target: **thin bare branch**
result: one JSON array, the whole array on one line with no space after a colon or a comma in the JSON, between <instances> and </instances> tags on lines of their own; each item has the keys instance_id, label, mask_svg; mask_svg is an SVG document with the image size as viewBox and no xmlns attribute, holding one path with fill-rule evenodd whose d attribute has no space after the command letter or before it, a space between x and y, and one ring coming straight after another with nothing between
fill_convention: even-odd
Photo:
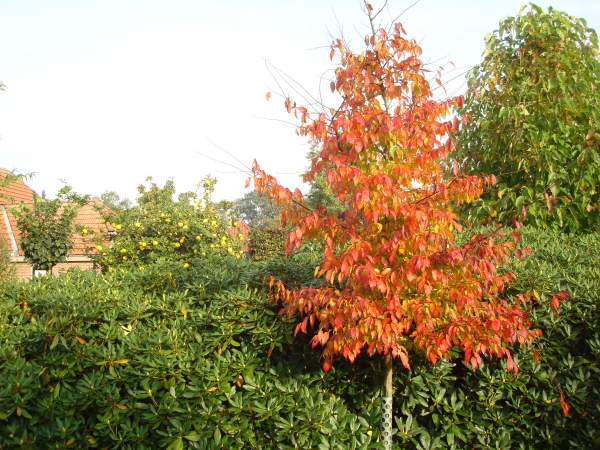
<instances>
[{"instance_id":1,"label":"thin bare branch","mask_svg":"<svg viewBox=\"0 0 600 450\"><path fill-rule=\"evenodd\" d=\"M217 148L233 158L245 168L249 171L251 171L251 168L247 166L240 160L234 155L216 144L207 136L206 137L211 144Z\"/></svg>"},{"instance_id":2,"label":"thin bare branch","mask_svg":"<svg viewBox=\"0 0 600 450\"><path fill-rule=\"evenodd\" d=\"M283 120L281 119L269 118L253 115L250 116L252 117L263 120L274 121L281 122L293 128L297 128L299 126L298 125L290 121Z\"/></svg>"},{"instance_id":3,"label":"thin bare branch","mask_svg":"<svg viewBox=\"0 0 600 450\"><path fill-rule=\"evenodd\" d=\"M270 64L272 66L270 62L266 59L264 59L266 68L273 79L274 79L278 86L281 92L281 94L284 98L286 97L285 93L282 88L275 76L272 73L269 67Z\"/></svg>"},{"instance_id":4,"label":"thin bare branch","mask_svg":"<svg viewBox=\"0 0 600 450\"><path fill-rule=\"evenodd\" d=\"M416 0L414 3L409 6L404 10L395 18L392 20L391 21L391 26L399 20L405 13L416 5L420 2L420 0Z\"/></svg>"},{"instance_id":5,"label":"thin bare branch","mask_svg":"<svg viewBox=\"0 0 600 450\"><path fill-rule=\"evenodd\" d=\"M248 172L247 170L241 169L240 168L228 163L216 159L200 152L196 152L199 154L211 160L224 165L231 167L235 169L240 173L244 173L250 175L252 175L252 171Z\"/></svg>"}]
</instances>

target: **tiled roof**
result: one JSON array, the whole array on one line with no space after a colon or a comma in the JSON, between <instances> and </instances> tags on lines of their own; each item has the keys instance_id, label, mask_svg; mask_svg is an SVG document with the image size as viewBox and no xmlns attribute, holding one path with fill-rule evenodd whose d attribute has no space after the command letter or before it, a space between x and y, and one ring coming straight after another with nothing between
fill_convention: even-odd
<instances>
[{"instance_id":1,"label":"tiled roof","mask_svg":"<svg viewBox=\"0 0 600 450\"><path fill-rule=\"evenodd\" d=\"M21 181L16 181L12 182L6 187L1 186L7 175L11 175L13 173L6 169L0 168L0 204L5 204L24 202L31 202L33 196L38 196L31 188Z\"/></svg>"},{"instance_id":2,"label":"tiled roof","mask_svg":"<svg viewBox=\"0 0 600 450\"><path fill-rule=\"evenodd\" d=\"M97 199L92 199L87 204L80 208L74 222L88 230L104 237L108 237L108 232L114 230L112 226L104 221L100 212L99 211L109 212L111 210ZM88 239L87 241L81 236L76 233L74 241L74 246L71 254L78 255L86 253L86 248L91 245Z\"/></svg>"}]
</instances>

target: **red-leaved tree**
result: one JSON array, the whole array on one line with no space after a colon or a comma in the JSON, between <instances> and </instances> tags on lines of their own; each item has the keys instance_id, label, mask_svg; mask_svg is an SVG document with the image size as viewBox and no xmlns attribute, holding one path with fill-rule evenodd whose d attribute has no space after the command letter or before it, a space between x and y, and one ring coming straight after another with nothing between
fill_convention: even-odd
<instances>
[{"instance_id":1,"label":"red-leaved tree","mask_svg":"<svg viewBox=\"0 0 600 450\"><path fill-rule=\"evenodd\" d=\"M313 346L322 345L323 370L328 371L336 354L353 362L363 351L384 355L384 397L392 398L392 357L399 358L405 368L410 369L409 353L422 348L432 363L449 355L453 347L462 346L465 362L476 368L484 357L506 357L508 370L518 371L507 346L516 342L530 343L540 332L532 329L520 297L511 302L498 296L513 277L511 273L498 274L497 269L517 247L514 241L506 242L498 232L488 235L475 235L464 245L457 245L452 231L461 229L450 202L468 202L478 197L487 186L494 183L494 177L461 176L456 165L453 178L444 177L444 165L453 149L449 133L457 130L458 122L449 115L462 98L435 101L417 42L406 38L402 24L396 23L390 32L375 29L373 8L365 2L372 30L365 38L366 49L360 54L351 52L340 38L332 43L330 57L338 56L340 61L330 88L341 96L339 108L313 114L287 96L284 107L300 119L298 133L320 143L320 150L303 179L309 181L324 172L332 192L347 205L343 213L334 215L321 206L312 211L305 208L300 190L290 192L254 163L252 181L259 192L264 193L283 207L283 221L294 225L287 241L287 252L299 247L303 239L320 238L324 244L324 261L315 271L315 276L324 276L327 282L319 288L305 287L291 290L278 281L275 297L283 303L285 314L301 317L295 332L314 332Z\"/></svg>"}]
</instances>

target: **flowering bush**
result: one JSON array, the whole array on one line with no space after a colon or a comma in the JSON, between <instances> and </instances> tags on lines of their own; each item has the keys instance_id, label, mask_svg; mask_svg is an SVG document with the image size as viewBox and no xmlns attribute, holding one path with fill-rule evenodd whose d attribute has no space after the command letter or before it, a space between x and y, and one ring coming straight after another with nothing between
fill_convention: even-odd
<instances>
[{"instance_id":1,"label":"flowering bush","mask_svg":"<svg viewBox=\"0 0 600 450\"><path fill-rule=\"evenodd\" d=\"M172 180L167 181L162 189L152 181L150 186L140 185L138 189L141 195L137 200L137 205L115 213L107 217L116 231L108 244L95 241L96 255L92 258L105 271L112 271L115 267L130 268L143 271L148 265L161 260L181 262L186 269L194 258L206 256L208 252L219 255L240 257L242 253L239 236L229 236L228 227L236 225L235 221L226 219L215 210L215 206L210 199L216 180L207 175L202 182L203 192L200 200L194 192L187 192L179 194L177 201L173 200L175 189Z\"/></svg>"}]
</instances>

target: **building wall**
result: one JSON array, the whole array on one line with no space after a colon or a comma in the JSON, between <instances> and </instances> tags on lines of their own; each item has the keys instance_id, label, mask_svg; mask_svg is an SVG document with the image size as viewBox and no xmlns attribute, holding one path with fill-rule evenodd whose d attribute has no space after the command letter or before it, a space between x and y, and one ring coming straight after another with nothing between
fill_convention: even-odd
<instances>
[{"instance_id":1,"label":"building wall","mask_svg":"<svg viewBox=\"0 0 600 450\"><path fill-rule=\"evenodd\" d=\"M84 270L94 269L94 265L87 257L81 256L69 257L70 261L58 264L53 267L52 273L56 275L66 271L70 268L77 267ZM17 276L19 280L27 280L31 279L32 271L32 267L21 258L23 257L14 257L12 258L17 270Z\"/></svg>"}]
</instances>

